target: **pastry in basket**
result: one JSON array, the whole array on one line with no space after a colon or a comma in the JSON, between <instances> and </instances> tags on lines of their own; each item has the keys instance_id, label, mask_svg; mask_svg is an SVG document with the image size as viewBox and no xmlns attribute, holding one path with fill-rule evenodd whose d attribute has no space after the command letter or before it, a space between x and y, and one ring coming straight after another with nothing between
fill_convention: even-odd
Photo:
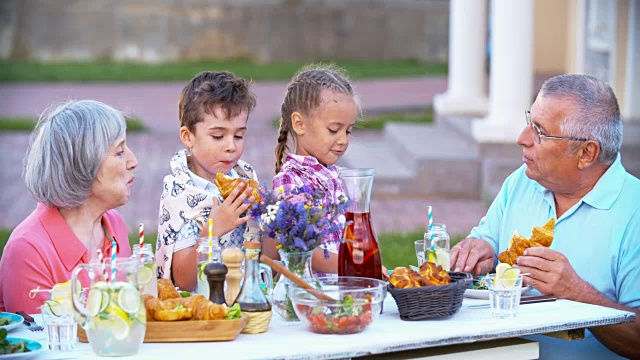
<instances>
[{"instance_id":1,"label":"pastry in basket","mask_svg":"<svg viewBox=\"0 0 640 360\"><path fill-rule=\"evenodd\" d=\"M421 287L422 283L420 275L415 271L407 267L396 267L393 271L389 278L389 282L396 288L410 288Z\"/></svg>"},{"instance_id":2,"label":"pastry in basket","mask_svg":"<svg viewBox=\"0 0 640 360\"><path fill-rule=\"evenodd\" d=\"M532 247L538 247L540 246L549 247L553 241L554 235L555 218L551 218L543 227L534 227L532 231L532 236L528 239L515 231L510 241L509 247L498 255L499 261L510 265L514 265L518 257L523 255L526 249Z\"/></svg>"},{"instance_id":3,"label":"pastry in basket","mask_svg":"<svg viewBox=\"0 0 640 360\"><path fill-rule=\"evenodd\" d=\"M172 281L168 279L161 279L157 281L158 285L158 300L164 300L174 298L181 298L180 294L176 289Z\"/></svg>"},{"instance_id":4,"label":"pastry in basket","mask_svg":"<svg viewBox=\"0 0 640 360\"><path fill-rule=\"evenodd\" d=\"M221 172L218 172L214 181L215 184L218 188L223 198L225 200L241 181L245 184L245 189L251 186L252 190L251 196L253 196L256 202L260 202L261 198L259 194L259 184L256 180L248 179L236 178L232 178L227 176Z\"/></svg>"},{"instance_id":5,"label":"pastry in basket","mask_svg":"<svg viewBox=\"0 0 640 360\"><path fill-rule=\"evenodd\" d=\"M442 268L443 267L432 262L425 262L420 266L419 271L420 276L422 279L422 284L425 286L433 286L444 285L448 284L452 282L451 278L448 272Z\"/></svg>"}]
</instances>

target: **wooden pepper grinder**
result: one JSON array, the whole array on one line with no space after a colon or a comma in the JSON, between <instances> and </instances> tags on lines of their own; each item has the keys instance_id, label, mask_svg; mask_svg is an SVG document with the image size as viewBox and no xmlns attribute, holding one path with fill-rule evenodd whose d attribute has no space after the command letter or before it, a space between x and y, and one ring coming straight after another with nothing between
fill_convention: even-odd
<instances>
[{"instance_id":1,"label":"wooden pepper grinder","mask_svg":"<svg viewBox=\"0 0 640 360\"><path fill-rule=\"evenodd\" d=\"M223 263L228 267L228 272L226 276L226 291L225 298L227 306L232 306L235 301L240 290L243 274L240 269L244 259L244 252L239 248L231 247L224 249L221 256Z\"/></svg>"},{"instance_id":2,"label":"wooden pepper grinder","mask_svg":"<svg viewBox=\"0 0 640 360\"><path fill-rule=\"evenodd\" d=\"M217 304L225 304L224 287L225 276L228 272L227 268L224 264L220 263L213 262L206 265L203 271L207 278L209 285L210 292L209 296L209 300Z\"/></svg>"}]
</instances>

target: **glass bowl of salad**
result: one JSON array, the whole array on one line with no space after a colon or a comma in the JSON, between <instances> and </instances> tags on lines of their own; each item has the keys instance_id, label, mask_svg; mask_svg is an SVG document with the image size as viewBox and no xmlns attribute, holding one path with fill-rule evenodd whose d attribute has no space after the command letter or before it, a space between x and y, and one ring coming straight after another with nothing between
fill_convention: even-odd
<instances>
[{"instance_id":1,"label":"glass bowl of salad","mask_svg":"<svg viewBox=\"0 0 640 360\"><path fill-rule=\"evenodd\" d=\"M358 277L321 277L305 280L320 292L335 300L323 300L317 298L306 290L291 283L288 292L292 307L300 320L314 333L327 334L349 334L358 333L366 329L381 312L382 303L386 295L386 282L374 279Z\"/></svg>"}]
</instances>

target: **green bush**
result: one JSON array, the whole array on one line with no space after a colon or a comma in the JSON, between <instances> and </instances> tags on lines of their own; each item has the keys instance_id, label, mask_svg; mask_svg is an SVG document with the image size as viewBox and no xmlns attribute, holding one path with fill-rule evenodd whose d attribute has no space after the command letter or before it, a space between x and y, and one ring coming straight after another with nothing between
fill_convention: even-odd
<instances>
[{"instance_id":1,"label":"green bush","mask_svg":"<svg viewBox=\"0 0 640 360\"><path fill-rule=\"evenodd\" d=\"M423 238L423 232L415 231L416 232L398 233L383 233L378 236L383 263L389 270L399 266L417 265L417 260L414 245L414 241ZM8 239L12 229L0 229L0 257ZM145 233L145 243L150 243L155 253L157 232ZM129 233L129 241L131 245L139 244L139 237L138 233ZM451 247L452 247L465 237L462 235L452 236Z\"/></svg>"}]
</instances>

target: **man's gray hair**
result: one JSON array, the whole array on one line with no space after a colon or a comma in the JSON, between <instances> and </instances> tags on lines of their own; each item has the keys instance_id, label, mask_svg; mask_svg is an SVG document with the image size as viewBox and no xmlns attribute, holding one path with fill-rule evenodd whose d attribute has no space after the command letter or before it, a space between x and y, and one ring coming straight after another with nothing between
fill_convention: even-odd
<instances>
[{"instance_id":1,"label":"man's gray hair","mask_svg":"<svg viewBox=\"0 0 640 360\"><path fill-rule=\"evenodd\" d=\"M99 168L109 149L116 141L126 134L126 122L121 112L103 103L93 100L71 100L64 103L49 107L40 117L34 130L31 135L28 149L24 161L23 177L27 188L37 201L58 208L69 208L81 205L88 197Z\"/></svg>"},{"instance_id":2,"label":"man's gray hair","mask_svg":"<svg viewBox=\"0 0 640 360\"><path fill-rule=\"evenodd\" d=\"M562 136L585 138L599 142L600 148L599 162L605 165L610 165L615 161L622 145L623 128L619 106L615 94L608 84L594 77L586 75L571 74L556 76L546 81L543 85L541 91L543 97L550 97L568 99L574 103L575 107L563 121L561 125ZM576 141L570 149L573 153L581 144Z\"/></svg>"}]
</instances>

